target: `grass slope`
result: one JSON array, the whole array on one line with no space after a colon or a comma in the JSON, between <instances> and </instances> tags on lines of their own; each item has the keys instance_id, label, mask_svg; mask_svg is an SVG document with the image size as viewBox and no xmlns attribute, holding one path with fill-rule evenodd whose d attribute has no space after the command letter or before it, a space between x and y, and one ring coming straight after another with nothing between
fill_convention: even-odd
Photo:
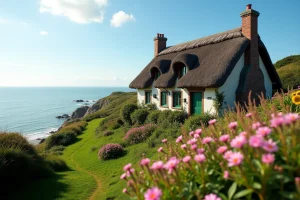
<instances>
[{"instance_id":1,"label":"grass slope","mask_svg":"<svg viewBox=\"0 0 300 200\"><path fill-rule=\"evenodd\" d=\"M95 131L101 119L96 119L88 123L87 128L82 135L78 136L80 141L66 148L62 157L67 163L70 168L70 170L66 172L58 173L56 177L36 182L26 188L20 193L12 198L15 199L26 199L30 200L39 199L47 200L54 199L62 199L66 200L77 199L95 199L99 200L106 199L118 199L123 200L128 199L128 196L122 194L122 190L125 186L125 182L120 179L123 166L128 163L136 163L141 159L141 155L145 153L147 157L152 157L156 149L148 148L147 144L145 143L134 145L126 148L127 153L124 157L114 160L103 161L98 159L98 151L101 146L108 143L120 143L125 134L122 129L115 130L115 134L105 137L96 138Z\"/></svg>"}]
</instances>

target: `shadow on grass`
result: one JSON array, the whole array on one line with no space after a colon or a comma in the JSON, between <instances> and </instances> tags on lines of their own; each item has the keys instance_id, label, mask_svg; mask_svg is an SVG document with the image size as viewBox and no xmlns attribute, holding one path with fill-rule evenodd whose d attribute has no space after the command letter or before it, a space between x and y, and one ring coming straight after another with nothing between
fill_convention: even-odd
<instances>
[{"instance_id":1,"label":"shadow on grass","mask_svg":"<svg viewBox=\"0 0 300 200\"><path fill-rule=\"evenodd\" d=\"M62 197L62 193L64 193L68 190L69 186L66 184L61 182L65 175L61 174L56 174L52 177L46 178L47 179L38 180L28 183L25 187L18 191L15 191L13 195L11 192L8 196L3 198L3 199L12 200L21 200L19 199L26 200L50 200L57 199ZM2 199L1 197L0 195L0 199Z\"/></svg>"}]
</instances>

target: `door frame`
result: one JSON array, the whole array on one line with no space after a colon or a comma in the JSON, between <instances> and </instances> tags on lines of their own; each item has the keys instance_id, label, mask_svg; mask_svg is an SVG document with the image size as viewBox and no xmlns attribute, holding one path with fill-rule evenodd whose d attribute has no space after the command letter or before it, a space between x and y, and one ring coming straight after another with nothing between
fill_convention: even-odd
<instances>
[{"instance_id":1,"label":"door frame","mask_svg":"<svg viewBox=\"0 0 300 200\"><path fill-rule=\"evenodd\" d=\"M203 88L201 91L201 89L197 90L193 89L194 90L188 90L189 99L188 114L190 116L192 115L191 112L192 101L190 100L192 100L191 95L191 93L197 92L201 93L202 97L202 113L204 113L204 92Z\"/></svg>"}]
</instances>

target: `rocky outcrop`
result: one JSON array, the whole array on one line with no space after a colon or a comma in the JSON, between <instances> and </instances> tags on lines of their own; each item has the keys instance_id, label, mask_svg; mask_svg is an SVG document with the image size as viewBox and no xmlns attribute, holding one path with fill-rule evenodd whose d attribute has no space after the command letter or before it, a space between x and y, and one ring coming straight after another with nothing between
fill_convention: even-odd
<instances>
[{"instance_id":1,"label":"rocky outcrop","mask_svg":"<svg viewBox=\"0 0 300 200\"><path fill-rule=\"evenodd\" d=\"M104 98L100 99L88 109L84 116L89 115L87 114L91 114L107 106L110 102L107 98Z\"/></svg>"},{"instance_id":2,"label":"rocky outcrop","mask_svg":"<svg viewBox=\"0 0 300 200\"><path fill-rule=\"evenodd\" d=\"M83 106L78 108L72 113L71 118L72 119L78 119L84 117L86 113L89 109L91 107L87 106Z\"/></svg>"},{"instance_id":3,"label":"rocky outcrop","mask_svg":"<svg viewBox=\"0 0 300 200\"><path fill-rule=\"evenodd\" d=\"M64 114L60 116L56 116L56 118L61 119L66 119L70 117L68 114Z\"/></svg>"}]
</instances>

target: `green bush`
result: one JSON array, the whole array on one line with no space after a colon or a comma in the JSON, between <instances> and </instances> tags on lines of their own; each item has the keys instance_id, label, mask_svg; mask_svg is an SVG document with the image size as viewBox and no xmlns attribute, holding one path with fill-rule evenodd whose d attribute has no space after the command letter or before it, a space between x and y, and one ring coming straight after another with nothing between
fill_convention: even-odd
<instances>
[{"instance_id":1,"label":"green bush","mask_svg":"<svg viewBox=\"0 0 300 200\"><path fill-rule=\"evenodd\" d=\"M76 140L76 134L73 132L58 132L48 137L45 142L46 144L45 148L48 149L49 149L55 146L61 146L59 145L65 146L69 145L75 142Z\"/></svg>"},{"instance_id":2,"label":"green bush","mask_svg":"<svg viewBox=\"0 0 300 200\"><path fill-rule=\"evenodd\" d=\"M158 124L161 124L166 121L171 122L171 118L173 111L169 110L163 110L165 111L161 111L161 112L158 119Z\"/></svg>"},{"instance_id":3,"label":"green bush","mask_svg":"<svg viewBox=\"0 0 300 200\"><path fill-rule=\"evenodd\" d=\"M128 124L131 125L132 123L131 118L131 114L137 109L138 109L137 105L135 104L127 104L125 105L121 108L120 115L123 121Z\"/></svg>"},{"instance_id":4,"label":"green bush","mask_svg":"<svg viewBox=\"0 0 300 200\"><path fill-rule=\"evenodd\" d=\"M197 115L192 116L185 121L184 127L186 131L196 130L197 128L201 127L202 124L202 122L204 126L206 126L208 125L208 121L215 118L215 116L208 113L203 113L205 114Z\"/></svg>"},{"instance_id":5,"label":"green bush","mask_svg":"<svg viewBox=\"0 0 300 200\"><path fill-rule=\"evenodd\" d=\"M156 125L148 124L140 127L132 128L128 131L127 132L124 138L124 140L127 144L131 145L143 142L144 141L153 133L156 128Z\"/></svg>"},{"instance_id":6,"label":"green bush","mask_svg":"<svg viewBox=\"0 0 300 200\"><path fill-rule=\"evenodd\" d=\"M183 111L173 111L169 116L169 121L171 122L184 123L185 119L187 118L187 114Z\"/></svg>"},{"instance_id":7,"label":"green bush","mask_svg":"<svg viewBox=\"0 0 300 200\"><path fill-rule=\"evenodd\" d=\"M151 111L147 117L147 118L146 122L149 123L156 124L158 123L158 119L162 111L158 110L153 110L155 111Z\"/></svg>"},{"instance_id":8,"label":"green bush","mask_svg":"<svg viewBox=\"0 0 300 200\"><path fill-rule=\"evenodd\" d=\"M55 171L61 171L68 170L68 167L65 161L58 157L59 156L53 155L48 154L44 156L44 158L46 162L51 168L52 169Z\"/></svg>"},{"instance_id":9,"label":"green bush","mask_svg":"<svg viewBox=\"0 0 300 200\"><path fill-rule=\"evenodd\" d=\"M33 146L29 144L27 140L22 135L18 133L14 133L0 132L0 148L6 148L19 149L31 155L36 155L36 151Z\"/></svg>"},{"instance_id":10,"label":"green bush","mask_svg":"<svg viewBox=\"0 0 300 200\"><path fill-rule=\"evenodd\" d=\"M106 144L99 150L98 155L99 159L107 160L112 159L118 158L124 155L125 154L125 150L123 148L120 144Z\"/></svg>"},{"instance_id":11,"label":"green bush","mask_svg":"<svg viewBox=\"0 0 300 200\"><path fill-rule=\"evenodd\" d=\"M137 124L140 125L144 124L146 120L149 113L146 109L138 109L134 111L131 115L131 120L133 124Z\"/></svg>"},{"instance_id":12,"label":"green bush","mask_svg":"<svg viewBox=\"0 0 300 200\"><path fill-rule=\"evenodd\" d=\"M103 136L109 136L114 134L114 131L108 130L106 131L104 131Z\"/></svg>"},{"instance_id":13,"label":"green bush","mask_svg":"<svg viewBox=\"0 0 300 200\"><path fill-rule=\"evenodd\" d=\"M48 154L58 155L62 155L65 148L66 147L61 145L59 146L54 146L47 151L45 152Z\"/></svg>"},{"instance_id":14,"label":"green bush","mask_svg":"<svg viewBox=\"0 0 300 200\"><path fill-rule=\"evenodd\" d=\"M83 121L78 121L80 122L75 122L66 126L62 128L59 132L73 132L77 134L75 135L80 135L87 125L87 122Z\"/></svg>"}]
</instances>

